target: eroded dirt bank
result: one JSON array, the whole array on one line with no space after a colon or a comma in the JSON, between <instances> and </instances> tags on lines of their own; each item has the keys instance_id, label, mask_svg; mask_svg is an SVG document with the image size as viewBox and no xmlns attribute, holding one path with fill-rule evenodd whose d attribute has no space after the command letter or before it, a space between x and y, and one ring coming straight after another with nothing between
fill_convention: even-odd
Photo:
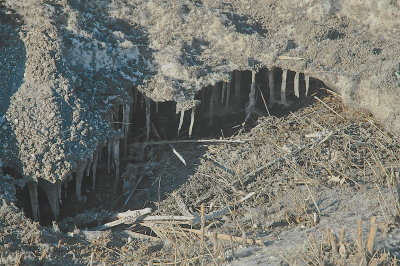
<instances>
[{"instance_id":1,"label":"eroded dirt bank","mask_svg":"<svg viewBox=\"0 0 400 266\"><path fill-rule=\"evenodd\" d=\"M63 206L59 203L70 194L79 205L93 207L97 199L86 192L96 187L96 177L102 192L109 193L107 186L128 190L132 188L124 175L130 163L142 162L131 171L153 170L137 180L143 190L153 196L133 202L137 191L130 193L123 210L157 205L160 212L173 213L175 208L154 204L182 185L183 201L191 208L198 208L201 203L223 206L213 188L224 188L234 180L226 179L224 184L212 183L208 187L203 177L197 186L186 191L185 187L205 168L213 173L212 165L202 166L214 146L198 149L186 144L180 154L192 168L179 177L181 160L170 159L171 150L161 152L166 158L144 156L143 142L152 139L176 138L176 134L199 137L201 132L213 131L212 137L225 135L211 125L229 121L245 121L251 123L278 105L293 112L313 99L315 91L307 93L309 87L327 86L340 95L340 99L347 107L356 108L347 114L344 106L334 110L342 115L318 128L313 121L320 118L319 113L310 112L308 123L316 127L303 132L298 128L292 130L297 136L338 130L348 143L341 146L332 140L336 152L327 149L331 157L317 173L313 164L295 162L306 169L291 169L295 175L306 176L307 181L299 189L293 180L286 180L292 195L303 194L304 185L314 186L305 190L311 195L314 189L328 209L338 188L341 201L349 201L357 192L356 202L365 202L366 209L358 214L366 221L373 215L383 216L379 222L393 227L386 232L396 232L391 216L396 216L395 181L398 176L398 136L400 132L399 90L400 86L399 1L300 1L295 5L289 1L121 1L0 1L0 167L3 225L2 252L12 260L20 251L29 263L44 260L82 264L94 253L91 245L80 257L75 250L88 241L79 232L70 238L56 228L41 227L27 219L10 204L16 201L16 187L22 187L29 203L25 208L36 221L45 216L62 217ZM215 159L241 157L242 172L229 172L230 178L245 175L253 170L247 159L260 166L271 159L276 147L260 135L284 134L302 113L276 120L277 112L258 123L264 132L252 137L252 144L227 146ZM142 261L149 260L159 248L150 243L126 242L126 236L112 233L98 242L104 253L102 241L115 237L109 256L104 261L129 262L132 258L122 254L124 249L148 248ZM275 196L263 192L247 205L254 207L269 203L284 204L286 186L273 185L277 189ZM361 210L355 203L336 208L348 225L359 219L351 209ZM233 186L233 191L226 191L226 205L253 191L247 183L246 188ZM340 154L358 149L371 139L379 142L342 162ZM332 177L322 182L339 183L328 189L307 179L318 180L322 172ZM288 152L297 139L276 139L282 152ZM361 124L372 119L361 115L355 118L351 116L364 111L370 111L379 127ZM396 255L395 240L380 240L379 245ZM223 233L237 236L252 231L232 229L228 225ZM271 249L277 252L289 242L271 240ZM293 231L285 226L282 235L296 234L301 222L297 221ZM348 133L343 121L355 123L356 133ZM161 248L160 258L168 259L169 244ZM320 232L325 220L321 218L320 223L312 225L312 232ZM236 255L217 250L214 255L225 253L223 260L230 261ZM324 161L325 152L317 152L313 161ZM202 201L200 195L192 195L197 189L210 196ZM348 161L354 164L350 174L342 166ZM265 152L257 158L257 145L265 146ZM180 254L182 258L196 258L199 254ZM268 175L260 174L260 183L267 183ZM32 228L22 237L9 231L27 232L25 228ZM255 223L251 215L252 225L268 227L265 222ZM252 178L251 182L259 190L258 178ZM293 98L301 100L288 109ZM274 133L279 123L288 124ZM106 175L113 180L101 184ZM339 221L330 221L326 227L337 228L331 224ZM69 253L70 257L61 258L61 253ZM305 237L299 232L297 243ZM375 195L381 195L378 201L371 200ZM158 163L153 162L148 158L159 158ZM352 187L342 191L343 184ZM192 161L190 153L191 148L195 154ZM388 186L376 189L375 184ZM291 226L293 216L286 221ZM42 249L47 253L40 259Z\"/></svg>"}]
</instances>

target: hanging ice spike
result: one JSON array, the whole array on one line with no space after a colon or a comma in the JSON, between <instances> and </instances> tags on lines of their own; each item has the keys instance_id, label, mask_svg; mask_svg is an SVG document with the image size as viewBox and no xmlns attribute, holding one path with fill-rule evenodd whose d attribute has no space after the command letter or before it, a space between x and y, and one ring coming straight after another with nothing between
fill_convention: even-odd
<instances>
[{"instance_id":1,"label":"hanging ice spike","mask_svg":"<svg viewBox=\"0 0 400 266\"><path fill-rule=\"evenodd\" d=\"M235 96L238 97L240 96L241 86L241 73L240 71L236 71L235 78Z\"/></svg>"},{"instance_id":2,"label":"hanging ice spike","mask_svg":"<svg viewBox=\"0 0 400 266\"><path fill-rule=\"evenodd\" d=\"M300 97L299 86L299 72L296 72L294 80L294 92L296 97L298 98Z\"/></svg>"},{"instance_id":3,"label":"hanging ice spike","mask_svg":"<svg viewBox=\"0 0 400 266\"><path fill-rule=\"evenodd\" d=\"M274 68L272 68L267 70L269 87L269 104L272 105L275 103L275 91L274 74Z\"/></svg>"},{"instance_id":4,"label":"hanging ice spike","mask_svg":"<svg viewBox=\"0 0 400 266\"><path fill-rule=\"evenodd\" d=\"M282 78L281 89L281 104L285 105L283 106L288 106L289 104L287 100L286 90L287 76L287 70L283 70Z\"/></svg>"},{"instance_id":5,"label":"hanging ice spike","mask_svg":"<svg viewBox=\"0 0 400 266\"><path fill-rule=\"evenodd\" d=\"M226 111L228 110L229 106L230 96L231 88L231 84L228 84L227 82L226 87Z\"/></svg>"},{"instance_id":6,"label":"hanging ice spike","mask_svg":"<svg viewBox=\"0 0 400 266\"><path fill-rule=\"evenodd\" d=\"M92 187L93 191L95 187L96 179L97 165L99 157L99 153L97 150L94 154L93 158L92 171Z\"/></svg>"},{"instance_id":7,"label":"hanging ice spike","mask_svg":"<svg viewBox=\"0 0 400 266\"><path fill-rule=\"evenodd\" d=\"M309 75L305 75L305 81L306 85L305 90L305 96L308 96L309 89L310 83L310 79Z\"/></svg>"},{"instance_id":8,"label":"hanging ice spike","mask_svg":"<svg viewBox=\"0 0 400 266\"><path fill-rule=\"evenodd\" d=\"M146 139L149 140L150 136L150 127L151 123L150 119L151 111L151 104L150 99L144 96L142 97L145 97L146 107Z\"/></svg>"},{"instance_id":9,"label":"hanging ice spike","mask_svg":"<svg viewBox=\"0 0 400 266\"><path fill-rule=\"evenodd\" d=\"M86 167L87 163L87 161L86 160L79 163L78 166L76 173L76 194L79 201L83 201L84 199L82 196L82 184L84 171Z\"/></svg>"},{"instance_id":10,"label":"hanging ice spike","mask_svg":"<svg viewBox=\"0 0 400 266\"><path fill-rule=\"evenodd\" d=\"M29 182L28 185L30 196L32 212L33 219L36 221L38 221L40 220L40 216L38 199L37 182L35 181L31 181L33 182Z\"/></svg>"},{"instance_id":11,"label":"hanging ice spike","mask_svg":"<svg viewBox=\"0 0 400 266\"><path fill-rule=\"evenodd\" d=\"M60 213L60 196L61 184L63 184L59 180L54 183L50 183L49 181L42 179L40 179L38 183L39 186L44 190L49 202L53 216L56 221L59 217Z\"/></svg>"},{"instance_id":12,"label":"hanging ice spike","mask_svg":"<svg viewBox=\"0 0 400 266\"><path fill-rule=\"evenodd\" d=\"M247 103L246 110L246 116L245 123L247 122L254 110L254 109L256 102L256 71L253 70L252 73L252 78L251 87L249 95L249 102Z\"/></svg>"},{"instance_id":13,"label":"hanging ice spike","mask_svg":"<svg viewBox=\"0 0 400 266\"><path fill-rule=\"evenodd\" d=\"M119 143L119 139L117 138L115 138L113 142L113 154L115 166L116 174L116 185L118 184L119 176L120 161L119 158L120 152Z\"/></svg>"},{"instance_id":14,"label":"hanging ice spike","mask_svg":"<svg viewBox=\"0 0 400 266\"><path fill-rule=\"evenodd\" d=\"M189 130L189 138L191 138L194 124L195 116L195 110L196 106L195 105L192 109L191 116L191 120Z\"/></svg>"},{"instance_id":15,"label":"hanging ice spike","mask_svg":"<svg viewBox=\"0 0 400 266\"><path fill-rule=\"evenodd\" d=\"M180 119L178 128L177 133L178 137L180 132L180 131L182 127L184 119L184 115L185 111L183 110L181 110L180 113Z\"/></svg>"}]
</instances>

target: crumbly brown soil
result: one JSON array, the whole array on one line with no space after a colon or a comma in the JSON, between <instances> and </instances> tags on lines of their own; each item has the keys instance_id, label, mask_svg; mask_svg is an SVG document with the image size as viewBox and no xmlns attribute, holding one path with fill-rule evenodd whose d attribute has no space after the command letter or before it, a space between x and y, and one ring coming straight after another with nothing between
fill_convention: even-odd
<instances>
[{"instance_id":1,"label":"crumbly brown soil","mask_svg":"<svg viewBox=\"0 0 400 266\"><path fill-rule=\"evenodd\" d=\"M48 227L40 226L25 217L20 210L5 201L1 202L0 235L0 263L7 265L21 261L26 265L45 264L79 265L90 264L145 264L150 261L154 263L207 264L231 263L236 264L277 264L282 263L312 264L316 262L347 265L360 263L363 258L354 247L357 222L363 221L363 238L367 238L370 217L377 217L378 229L374 250L389 252L391 257L399 257L400 233L398 221L399 205L396 184L400 169L399 156L399 139L382 130L369 114L359 112L344 106L340 98L331 94L320 94L309 97L302 109L280 118L269 116L259 118L254 128L247 132L239 132L229 139L246 141L243 145L230 143L209 145L191 144L174 144L174 148L186 159L186 166L173 154L169 146L157 146L150 151L147 170L143 173L144 179L127 205L114 211L121 211L149 206L155 207L154 214L183 215L187 212L199 213L202 204L206 214L230 206L230 211L225 215L205 224L206 232L229 235L262 241L266 246L239 243L234 241L216 240L212 237L203 241L201 236L187 232L184 225L170 223L153 225L152 230L144 227L124 225L102 232L88 233L84 227L93 227L93 221L101 221L110 213L93 209ZM347 232L344 241L346 256L335 256L329 248L316 256L308 238L313 235L319 244L325 241L323 235L330 228L337 236L342 228ZM128 235L127 231L137 232L158 238L150 240L140 240ZM241 204L233 203L250 193L255 194ZM389 258L382 261L383 265L389 265ZM363 252L365 261L371 260Z\"/></svg>"}]
</instances>

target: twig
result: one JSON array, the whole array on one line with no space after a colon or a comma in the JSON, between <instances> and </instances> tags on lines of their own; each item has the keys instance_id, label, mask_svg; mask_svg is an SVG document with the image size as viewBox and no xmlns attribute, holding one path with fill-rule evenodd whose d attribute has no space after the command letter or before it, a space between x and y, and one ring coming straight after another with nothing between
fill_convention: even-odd
<instances>
[{"instance_id":1,"label":"twig","mask_svg":"<svg viewBox=\"0 0 400 266\"><path fill-rule=\"evenodd\" d=\"M183 200L178 193L174 192L173 191L173 196L181 213L186 216L190 216L191 214Z\"/></svg>"},{"instance_id":2,"label":"twig","mask_svg":"<svg viewBox=\"0 0 400 266\"><path fill-rule=\"evenodd\" d=\"M177 150L176 152L176 150L170 143L169 145L171 148L173 152L178 158L185 166L187 165L185 160L182 156L182 154L181 156Z\"/></svg>"},{"instance_id":3,"label":"twig","mask_svg":"<svg viewBox=\"0 0 400 266\"><path fill-rule=\"evenodd\" d=\"M328 105L326 103L316 96L313 97L320 102L327 108L341 118L344 119L343 117Z\"/></svg>"},{"instance_id":4,"label":"twig","mask_svg":"<svg viewBox=\"0 0 400 266\"><path fill-rule=\"evenodd\" d=\"M133 211L128 211L124 213L120 213L113 216L118 218L118 220L110 222L100 226L93 229L90 230L92 231L100 231L104 230L109 229L112 227L122 224L131 224L135 222L138 218L147 214L151 213L151 208L145 208L145 209Z\"/></svg>"},{"instance_id":5,"label":"twig","mask_svg":"<svg viewBox=\"0 0 400 266\"><path fill-rule=\"evenodd\" d=\"M377 231L376 217L374 216L372 216L370 222L370 230L367 241L367 250L370 256L371 255L373 254L375 239Z\"/></svg>"},{"instance_id":6,"label":"twig","mask_svg":"<svg viewBox=\"0 0 400 266\"><path fill-rule=\"evenodd\" d=\"M201 253L204 257L205 238L205 207L203 202L201 205L200 213L201 221L201 231L200 229L201 235Z\"/></svg>"},{"instance_id":7,"label":"twig","mask_svg":"<svg viewBox=\"0 0 400 266\"><path fill-rule=\"evenodd\" d=\"M241 144L246 143L255 139L230 140L218 139L200 139L194 140L196 139L191 139L189 140L171 140L155 141L151 141L141 142L142 145L160 145L169 144L188 143L236 143Z\"/></svg>"},{"instance_id":8,"label":"twig","mask_svg":"<svg viewBox=\"0 0 400 266\"><path fill-rule=\"evenodd\" d=\"M122 233L132 237L136 239L141 239L141 240L145 239L155 241L159 241L160 239L160 238L144 234L135 232L129 230L125 230L120 233Z\"/></svg>"},{"instance_id":9,"label":"twig","mask_svg":"<svg viewBox=\"0 0 400 266\"><path fill-rule=\"evenodd\" d=\"M183 223L192 224L192 222L195 218L195 216L174 216L170 215L172 216L151 216L143 217L136 220L140 223L177 223Z\"/></svg>"},{"instance_id":10,"label":"twig","mask_svg":"<svg viewBox=\"0 0 400 266\"><path fill-rule=\"evenodd\" d=\"M255 192L251 192L244 197L230 205L218 210L205 215L204 217L205 221L209 221L222 216L230 212L230 207L231 207L238 204L243 202L252 197L256 194ZM192 224L197 224L201 222L201 220L199 216L198 215L192 220Z\"/></svg>"},{"instance_id":11,"label":"twig","mask_svg":"<svg viewBox=\"0 0 400 266\"><path fill-rule=\"evenodd\" d=\"M243 243L245 239L242 237L238 237L225 234L223 234L205 233L204 236L206 236L208 238L216 238L221 240L232 241L240 243ZM260 240L247 239L246 242L248 244L256 244L261 246L265 246L265 244ZM197 234L198 235L202 235L202 230L193 229L185 228L181 228L185 231Z\"/></svg>"},{"instance_id":12,"label":"twig","mask_svg":"<svg viewBox=\"0 0 400 266\"><path fill-rule=\"evenodd\" d=\"M268 114L269 117L270 115L270 113L267 105L263 94L261 90L259 85L257 83L257 86L261 95L265 108Z\"/></svg>"},{"instance_id":13,"label":"twig","mask_svg":"<svg viewBox=\"0 0 400 266\"><path fill-rule=\"evenodd\" d=\"M279 59L282 60L306 60L303 58L299 57L295 57L280 55L282 56L278 56Z\"/></svg>"},{"instance_id":14,"label":"twig","mask_svg":"<svg viewBox=\"0 0 400 266\"><path fill-rule=\"evenodd\" d=\"M315 206L317 210L319 215L321 216L321 213L316 201L313 196L309 187L306 183L305 185L308 191Z\"/></svg>"}]
</instances>

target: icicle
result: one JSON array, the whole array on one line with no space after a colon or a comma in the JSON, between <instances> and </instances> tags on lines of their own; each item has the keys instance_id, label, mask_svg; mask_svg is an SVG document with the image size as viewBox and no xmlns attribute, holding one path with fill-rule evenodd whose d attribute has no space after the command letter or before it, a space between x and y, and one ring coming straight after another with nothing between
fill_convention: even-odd
<instances>
[{"instance_id":1,"label":"icicle","mask_svg":"<svg viewBox=\"0 0 400 266\"><path fill-rule=\"evenodd\" d=\"M235 96L238 97L240 96L241 84L241 73L240 71L236 71L235 78Z\"/></svg>"},{"instance_id":2,"label":"icicle","mask_svg":"<svg viewBox=\"0 0 400 266\"><path fill-rule=\"evenodd\" d=\"M231 84L227 84L226 91L226 111L228 110L229 106L230 95L231 89Z\"/></svg>"},{"instance_id":3,"label":"icicle","mask_svg":"<svg viewBox=\"0 0 400 266\"><path fill-rule=\"evenodd\" d=\"M268 75L269 89L269 101L270 105L273 105L275 102L275 91L274 74L274 68L272 68L267 70Z\"/></svg>"},{"instance_id":4,"label":"icicle","mask_svg":"<svg viewBox=\"0 0 400 266\"><path fill-rule=\"evenodd\" d=\"M107 172L110 173L111 160L112 150L112 138L108 138L107 141Z\"/></svg>"},{"instance_id":5,"label":"icicle","mask_svg":"<svg viewBox=\"0 0 400 266\"><path fill-rule=\"evenodd\" d=\"M92 168L92 188L94 191L96 180L97 165L99 157L99 153L102 153L97 151L94 154Z\"/></svg>"},{"instance_id":6,"label":"icicle","mask_svg":"<svg viewBox=\"0 0 400 266\"><path fill-rule=\"evenodd\" d=\"M79 201L83 201L82 192L81 186L82 187L83 174L87 164L87 161L84 161L80 163L79 162L78 167L76 173L76 194Z\"/></svg>"},{"instance_id":7,"label":"icicle","mask_svg":"<svg viewBox=\"0 0 400 266\"><path fill-rule=\"evenodd\" d=\"M296 72L294 80L294 93L297 98L301 97L300 96L299 87L299 74L301 73L297 72Z\"/></svg>"},{"instance_id":8,"label":"icicle","mask_svg":"<svg viewBox=\"0 0 400 266\"><path fill-rule=\"evenodd\" d=\"M150 136L150 122L151 108L150 99L144 96L142 97L145 97L146 105L146 139L149 140Z\"/></svg>"},{"instance_id":9,"label":"icicle","mask_svg":"<svg viewBox=\"0 0 400 266\"><path fill-rule=\"evenodd\" d=\"M158 131L154 123L152 121L151 125L151 129L152 127L153 132L157 139L162 140L162 139L159 133L158 132Z\"/></svg>"},{"instance_id":10,"label":"icicle","mask_svg":"<svg viewBox=\"0 0 400 266\"><path fill-rule=\"evenodd\" d=\"M60 213L60 199L61 181L56 181L56 183L51 183L45 180L41 179L40 181L39 179L39 186L44 190L49 202L51 209L53 215L56 221L59 217Z\"/></svg>"},{"instance_id":11,"label":"icicle","mask_svg":"<svg viewBox=\"0 0 400 266\"><path fill-rule=\"evenodd\" d=\"M63 183L64 187L64 197L67 198L68 183L68 181L67 181Z\"/></svg>"},{"instance_id":12,"label":"icicle","mask_svg":"<svg viewBox=\"0 0 400 266\"><path fill-rule=\"evenodd\" d=\"M256 81L255 79L256 75L256 71L253 70L252 73L252 78L251 87L249 95L249 101L246 107L246 117L245 122L247 122L247 121L251 115L254 109L254 107L256 103Z\"/></svg>"},{"instance_id":13,"label":"icicle","mask_svg":"<svg viewBox=\"0 0 400 266\"><path fill-rule=\"evenodd\" d=\"M159 102L157 102L155 103L156 107L156 113L159 113Z\"/></svg>"},{"instance_id":14,"label":"icicle","mask_svg":"<svg viewBox=\"0 0 400 266\"><path fill-rule=\"evenodd\" d=\"M130 116L130 110L131 102L130 100L124 105L123 110L123 124L122 129L124 134L123 141L123 150L124 156L126 156L127 146L129 133L130 121L131 121Z\"/></svg>"},{"instance_id":15,"label":"icicle","mask_svg":"<svg viewBox=\"0 0 400 266\"><path fill-rule=\"evenodd\" d=\"M59 184L58 195L59 203L62 204L62 188L61 190L62 186L62 182L60 181L59 180Z\"/></svg>"},{"instance_id":16,"label":"icicle","mask_svg":"<svg viewBox=\"0 0 400 266\"><path fill-rule=\"evenodd\" d=\"M119 157L120 152L119 145L119 139L117 138L115 138L113 142L113 154L114 160L116 171L116 184L118 183L119 177L120 162Z\"/></svg>"},{"instance_id":17,"label":"icicle","mask_svg":"<svg viewBox=\"0 0 400 266\"><path fill-rule=\"evenodd\" d=\"M213 123L214 109L214 104L218 102L218 86L213 86L211 89L210 107L210 125L214 124Z\"/></svg>"},{"instance_id":18,"label":"icicle","mask_svg":"<svg viewBox=\"0 0 400 266\"><path fill-rule=\"evenodd\" d=\"M86 170L85 168L86 174L84 175L89 176L91 168L93 161L93 154L89 159L87 164L86 166Z\"/></svg>"},{"instance_id":19,"label":"icicle","mask_svg":"<svg viewBox=\"0 0 400 266\"><path fill-rule=\"evenodd\" d=\"M286 106L288 105L287 99L286 96L286 91L287 75L287 70L284 70L282 76L281 93L281 103Z\"/></svg>"},{"instance_id":20,"label":"icicle","mask_svg":"<svg viewBox=\"0 0 400 266\"><path fill-rule=\"evenodd\" d=\"M206 94L207 88L205 88L201 90L201 100L202 108L205 108L206 106Z\"/></svg>"},{"instance_id":21,"label":"icicle","mask_svg":"<svg viewBox=\"0 0 400 266\"><path fill-rule=\"evenodd\" d=\"M132 89L133 97L133 109L132 107L134 114L137 110L138 104L138 90L134 88Z\"/></svg>"},{"instance_id":22,"label":"icicle","mask_svg":"<svg viewBox=\"0 0 400 266\"><path fill-rule=\"evenodd\" d=\"M143 95L141 95L141 98L140 109L144 109L144 106L147 99L147 97Z\"/></svg>"},{"instance_id":23,"label":"icicle","mask_svg":"<svg viewBox=\"0 0 400 266\"><path fill-rule=\"evenodd\" d=\"M37 182L33 181L28 183L29 190L31 203L32 212L33 218L35 221L39 221L40 220L40 216L38 199Z\"/></svg>"},{"instance_id":24,"label":"icicle","mask_svg":"<svg viewBox=\"0 0 400 266\"><path fill-rule=\"evenodd\" d=\"M115 106L114 109L113 114L112 112L113 120L115 122L116 122L118 123L114 123L114 127L116 129L118 124L122 121L119 121L119 114L120 106L118 105L119 106Z\"/></svg>"},{"instance_id":25,"label":"icicle","mask_svg":"<svg viewBox=\"0 0 400 266\"><path fill-rule=\"evenodd\" d=\"M222 92L221 101L221 105L224 103L224 99L226 92L227 83L225 82L223 82L222 85Z\"/></svg>"},{"instance_id":26,"label":"icicle","mask_svg":"<svg viewBox=\"0 0 400 266\"><path fill-rule=\"evenodd\" d=\"M181 110L180 115L180 120L178 128L177 135L179 136L180 131L182 127L184 119L184 115L185 111L183 110Z\"/></svg>"},{"instance_id":27,"label":"icicle","mask_svg":"<svg viewBox=\"0 0 400 266\"><path fill-rule=\"evenodd\" d=\"M305 84L306 82L305 94L306 98L308 95L309 88L310 82L309 84L310 79L309 75L305 75Z\"/></svg>"},{"instance_id":28,"label":"icicle","mask_svg":"<svg viewBox=\"0 0 400 266\"><path fill-rule=\"evenodd\" d=\"M189 130L189 137L190 139L192 134L193 128L195 117L195 110L196 106L195 105L192 109L191 116L191 120Z\"/></svg>"}]
</instances>

